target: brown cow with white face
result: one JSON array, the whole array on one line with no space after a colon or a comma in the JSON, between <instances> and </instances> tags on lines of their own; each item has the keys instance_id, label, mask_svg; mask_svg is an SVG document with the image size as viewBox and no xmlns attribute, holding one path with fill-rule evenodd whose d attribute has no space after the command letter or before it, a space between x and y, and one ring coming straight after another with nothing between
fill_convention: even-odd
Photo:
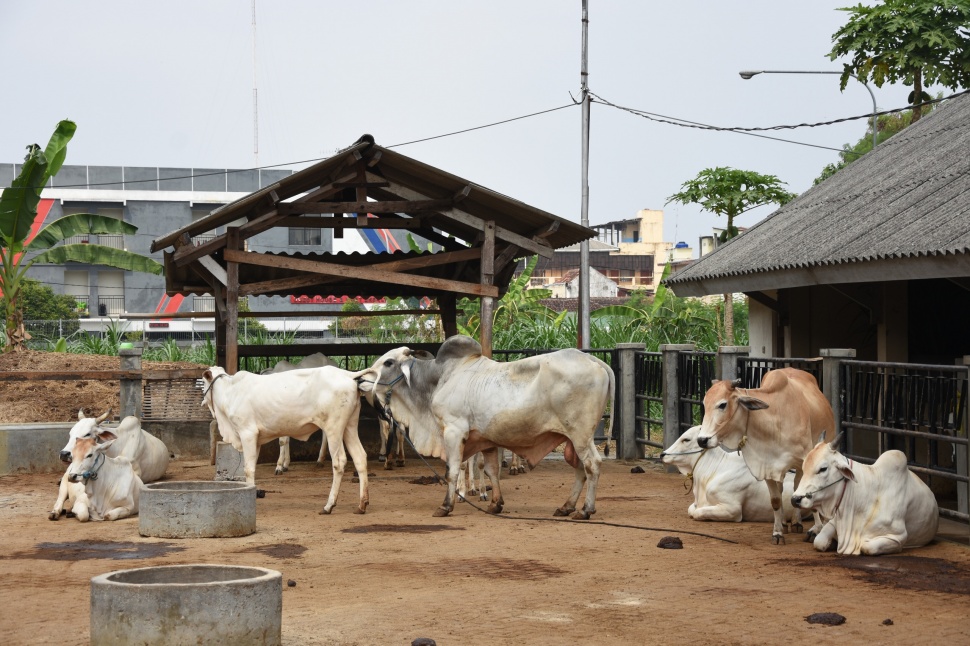
<instances>
[{"instance_id":1,"label":"brown cow with white face","mask_svg":"<svg viewBox=\"0 0 970 646\"><path fill-rule=\"evenodd\" d=\"M738 381L715 381L704 397L705 412L697 442L703 448L720 447L727 451L739 451L755 479L766 481L769 490L774 516L772 539L775 544L783 543L784 520L782 506L783 482L789 469L796 469L796 487L801 475L802 461L823 434L834 429L834 417L831 406L819 388L815 377L806 371L790 368L770 370L764 377L760 389L741 389ZM808 534L807 540L813 540L821 529L821 524L817 521ZM795 512L793 531L802 532L799 514Z\"/></svg>"}]
</instances>

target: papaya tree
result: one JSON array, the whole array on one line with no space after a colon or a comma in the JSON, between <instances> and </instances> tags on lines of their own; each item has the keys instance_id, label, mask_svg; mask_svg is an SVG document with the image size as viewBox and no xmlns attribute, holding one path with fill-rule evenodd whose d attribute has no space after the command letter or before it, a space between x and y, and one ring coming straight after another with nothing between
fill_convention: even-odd
<instances>
[{"instance_id":1,"label":"papaya tree","mask_svg":"<svg viewBox=\"0 0 970 646\"><path fill-rule=\"evenodd\" d=\"M702 169L695 178L682 184L680 191L668 197L667 204L674 202L685 205L694 204L717 215L724 215L727 220L726 230L720 235L720 242L725 242L738 235L739 231L734 223L736 217L754 208L768 204L784 205L798 196L782 188L786 184L773 175L765 175L752 171L740 170L727 167ZM734 344L734 311L732 294L724 294L724 334L726 343Z\"/></svg>"},{"instance_id":2,"label":"papaya tree","mask_svg":"<svg viewBox=\"0 0 970 646\"><path fill-rule=\"evenodd\" d=\"M24 350L27 337L24 329L21 295L27 271L36 263L61 264L69 262L109 266L125 270L162 274L162 264L144 256L96 244L58 244L73 236L87 234L135 234L137 227L115 218L83 213L69 215L48 224L32 235L43 188L60 169L66 157L67 145L76 131L76 123L64 119L57 126L45 150L36 144L30 145L21 170L10 186L0 194L0 291L3 297L0 305L4 319L5 344L2 352Z\"/></svg>"}]
</instances>

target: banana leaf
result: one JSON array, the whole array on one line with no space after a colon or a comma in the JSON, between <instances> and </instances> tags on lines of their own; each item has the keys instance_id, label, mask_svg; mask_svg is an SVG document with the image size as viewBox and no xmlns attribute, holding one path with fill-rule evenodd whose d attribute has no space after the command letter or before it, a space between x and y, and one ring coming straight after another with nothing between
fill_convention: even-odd
<instances>
[{"instance_id":1,"label":"banana leaf","mask_svg":"<svg viewBox=\"0 0 970 646\"><path fill-rule=\"evenodd\" d=\"M115 218L92 214L81 213L66 216L46 225L26 247L25 251L39 251L50 248L56 244L76 235L89 234L126 234L131 235L137 232L137 227L129 223Z\"/></svg>"},{"instance_id":2,"label":"banana leaf","mask_svg":"<svg viewBox=\"0 0 970 646\"><path fill-rule=\"evenodd\" d=\"M30 264L43 263L63 264L67 262L75 262L114 267L120 269L162 275L164 269L163 265L149 258L133 253L96 244L72 244L49 248L31 259Z\"/></svg>"}]
</instances>

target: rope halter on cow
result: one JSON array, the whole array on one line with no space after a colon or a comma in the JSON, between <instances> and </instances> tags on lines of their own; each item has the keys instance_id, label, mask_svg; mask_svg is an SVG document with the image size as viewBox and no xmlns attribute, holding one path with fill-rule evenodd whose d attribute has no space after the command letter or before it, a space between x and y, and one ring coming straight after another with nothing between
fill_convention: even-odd
<instances>
[{"instance_id":1,"label":"rope halter on cow","mask_svg":"<svg viewBox=\"0 0 970 646\"><path fill-rule=\"evenodd\" d=\"M204 390L202 396L204 401L206 396L212 389L216 381L221 378L229 376L228 373L221 373L214 378Z\"/></svg>"},{"instance_id":2,"label":"rope halter on cow","mask_svg":"<svg viewBox=\"0 0 970 646\"><path fill-rule=\"evenodd\" d=\"M357 381L371 383L378 386L386 386L388 387L384 397L384 401L377 400L381 403L384 414L386 420L392 425L392 430L398 423L394 420L390 407L393 389L393 386L406 376L402 368L402 373L389 382L384 382L367 380L357 376ZM415 359L411 359L408 365L408 371L414 363Z\"/></svg>"},{"instance_id":3,"label":"rope halter on cow","mask_svg":"<svg viewBox=\"0 0 970 646\"><path fill-rule=\"evenodd\" d=\"M82 473L80 477L85 485L87 484L89 480L97 480L99 472L105 461L105 455L102 451L95 459L95 463L91 469Z\"/></svg>"},{"instance_id":4,"label":"rope halter on cow","mask_svg":"<svg viewBox=\"0 0 970 646\"><path fill-rule=\"evenodd\" d=\"M843 487L840 493L837 501L831 513L832 517L836 514L844 497L847 486L849 480L845 476L839 477L839 479L805 494L805 498L813 499L815 494L836 484L843 481ZM852 460L846 457L847 465L851 470L852 464Z\"/></svg>"}]
</instances>

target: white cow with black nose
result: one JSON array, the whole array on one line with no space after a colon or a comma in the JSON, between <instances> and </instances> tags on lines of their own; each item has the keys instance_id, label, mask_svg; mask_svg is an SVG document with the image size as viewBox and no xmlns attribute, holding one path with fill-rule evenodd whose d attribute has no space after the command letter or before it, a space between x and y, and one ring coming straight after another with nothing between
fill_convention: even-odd
<instances>
[{"instance_id":1,"label":"white cow with black nose","mask_svg":"<svg viewBox=\"0 0 970 646\"><path fill-rule=\"evenodd\" d=\"M792 498L794 507L816 510L829 519L814 541L814 549L825 552L836 540L838 554L860 555L874 555L896 553L905 548L923 546L933 540L938 529L939 509L934 495L927 485L908 468L905 454L896 450L885 451L871 466L854 462L839 452L840 435L830 444L818 442L803 462L803 477Z\"/></svg>"},{"instance_id":2,"label":"white cow with black nose","mask_svg":"<svg viewBox=\"0 0 970 646\"><path fill-rule=\"evenodd\" d=\"M91 520L115 520L137 515L142 481L135 472L131 460L123 456L109 457L108 452L116 440L112 438L99 445L93 437L76 441L72 453L72 461L67 471L67 478L70 482L85 487L85 497L79 497L72 509L78 520L84 522Z\"/></svg>"}]
</instances>

